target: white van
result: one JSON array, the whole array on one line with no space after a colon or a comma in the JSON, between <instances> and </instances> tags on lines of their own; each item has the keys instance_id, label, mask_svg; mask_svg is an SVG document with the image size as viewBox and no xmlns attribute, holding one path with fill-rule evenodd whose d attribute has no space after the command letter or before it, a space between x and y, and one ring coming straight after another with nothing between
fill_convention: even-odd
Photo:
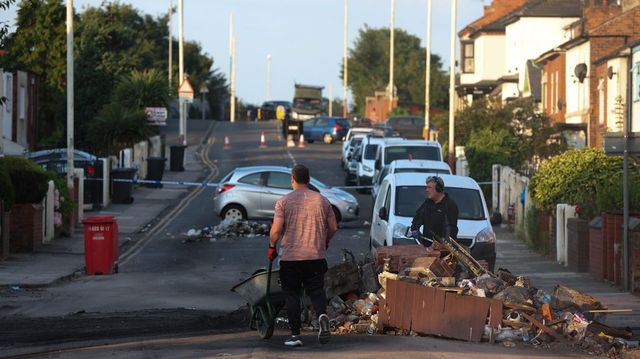
<instances>
[{"instance_id":1,"label":"white van","mask_svg":"<svg viewBox=\"0 0 640 359\"><path fill-rule=\"evenodd\" d=\"M377 193L382 182L387 174L412 172L415 173L428 173L432 175L452 174L449 166L446 162L427 160L394 160L389 165L385 166L378 174L374 176L371 193L373 201L375 201Z\"/></svg>"},{"instance_id":2,"label":"white van","mask_svg":"<svg viewBox=\"0 0 640 359\"><path fill-rule=\"evenodd\" d=\"M382 138L369 137L364 138L361 145L362 147L361 151L359 151L356 159L357 163L356 182L358 186L372 185L372 180L375 173L375 161L378 147L386 141Z\"/></svg>"},{"instance_id":3,"label":"white van","mask_svg":"<svg viewBox=\"0 0 640 359\"><path fill-rule=\"evenodd\" d=\"M351 140L354 138L360 138L360 140L368 135L372 135L381 137L385 136L383 132L377 129L366 127L351 127L347 133L342 142L341 161L342 168L344 169L349 160L348 156L353 153L355 145Z\"/></svg>"},{"instance_id":4,"label":"white van","mask_svg":"<svg viewBox=\"0 0 640 359\"><path fill-rule=\"evenodd\" d=\"M397 173L387 175L381 185L373 207L370 235L370 247L386 246L416 243L414 239L406 237L406 233L417 210L426 198L426 179L433 174L425 173ZM496 256L495 247L496 237L491 226L489 214L483 194L478 184L471 177L451 175L440 175L445 184L445 191L456 203L459 209L457 242L469 248L472 256L479 260L484 259L489 263L489 267L493 271Z\"/></svg>"},{"instance_id":5,"label":"white van","mask_svg":"<svg viewBox=\"0 0 640 359\"><path fill-rule=\"evenodd\" d=\"M414 140L407 140L403 139L399 141L394 138L388 139L379 147L376 155L375 168L376 173L380 172L384 166L388 165L395 160L424 160L443 161L441 145L436 141Z\"/></svg>"}]
</instances>

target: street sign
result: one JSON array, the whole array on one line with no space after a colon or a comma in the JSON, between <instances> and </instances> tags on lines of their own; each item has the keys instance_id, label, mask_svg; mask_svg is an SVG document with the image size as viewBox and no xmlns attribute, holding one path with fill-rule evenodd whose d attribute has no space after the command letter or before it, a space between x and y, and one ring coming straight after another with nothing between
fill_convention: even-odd
<instances>
[{"instance_id":1,"label":"street sign","mask_svg":"<svg viewBox=\"0 0 640 359\"><path fill-rule=\"evenodd\" d=\"M147 115L147 120L149 125L166 126L166 121L168 117L168 113L167 108L163 107L146 107L145 112Z\"/></svg>"},{"instance_id":2,"label":"street sign","mask_svg":"<svg viewBox=\"0 0 640 359\"><path fill-rule=\"evenodd\" d=\"M188 78L184 78L184 79L180 86L178 90L178 96L180 100L184 102L191 103L193 102L194 95L194 91L192 86L189 81Z\"/></svg>"}]
</instances>

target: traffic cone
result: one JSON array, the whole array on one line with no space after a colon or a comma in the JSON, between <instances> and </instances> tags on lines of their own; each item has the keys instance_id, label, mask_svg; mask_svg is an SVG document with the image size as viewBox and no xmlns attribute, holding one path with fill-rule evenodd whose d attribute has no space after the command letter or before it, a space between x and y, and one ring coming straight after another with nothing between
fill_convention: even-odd
<instances>
[{"instance_id":1,"label":"traffic cone","mask_svg":"<svg viewBox=\"0 0 640 359\"><path fill-rule=\"evenodd\" d=\"M299 138L299 142L298 147L300 148L304 148L305 146L304 138L304 134L300 134Z\"/></svg>"},{"instance_id":2,"label":"traffic cone","mask_svg":"<svg viewBox=\"0 0 640 359\"><path fill-rule=\"evenodd\" d=\"M267 144L265 138L264 131L261 132L260 141L260 148L267 148Z\"/></svg>"},{"instance_id":3,"label":"traffic cone","mask_svg":"<svg viewBox=\"0 0 640 359\"><path fill-rule=\"evenodd\" d=\"M287 138L287 147L295 147L295 143L293 139L293 136L292 135L288 135Z\"/></svg>"},{"instance_id":4,"label":"traffic cone","mask_svg":"<svg viewBox=\"0 0 640 359\"><path fill-rule=\"evenodd\" d=\"M225 136L224 141L224 149L227 150L231 149L230 141L229 140L228 136Z\"/></svg>"}]
</instances>

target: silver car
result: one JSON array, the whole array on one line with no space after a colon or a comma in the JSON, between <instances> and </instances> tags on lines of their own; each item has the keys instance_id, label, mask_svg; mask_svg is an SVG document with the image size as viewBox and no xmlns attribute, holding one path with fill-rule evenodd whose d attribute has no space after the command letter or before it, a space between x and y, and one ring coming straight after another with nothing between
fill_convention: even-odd
<instances>
[{"instance_id":1,"label":"silver car","mask_svg":"<svg viewBox=\"0 0 640 359\"><path fill-rule=\"evenodd\" d=\"M279 166L253 166L237 168L222 178L214 196L214 213L224 219L228 218L239 219L264 219L273 218L276 200L292 191L291 182L291 168ZM338 221L352 221L358 219L359 206L355 197L349 193L340 189L330 187L311 177L310 189L317 191L327 198L331 204Z\"/></svg>"}]
</instances>

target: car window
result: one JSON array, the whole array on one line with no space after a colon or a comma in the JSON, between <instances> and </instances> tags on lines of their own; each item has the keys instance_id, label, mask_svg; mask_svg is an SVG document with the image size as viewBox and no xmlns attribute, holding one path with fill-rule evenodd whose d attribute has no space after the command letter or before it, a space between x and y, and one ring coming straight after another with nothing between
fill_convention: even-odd
<instances>
[{"instance_id":1,"label":"car window","mask_svg":"<svg viewBox=\"0 0 640 359\"><path fill-rule=\"evenodd\" d=\"M229 181L232 176L234 173L234 171L232 171L230 172L222 178L219 182L222 183Z\"/></svg>"},{"instance_id":2,"label":"car window","mask_svg":"<svg viewBox=\"0 0 640 359\"><path fill-rule=\"evenodd\" d=\"M238 182L241 183L253 185L262 185L262 172L256 172L258 173L253 173L245 176L239 179Z\"/></svg>"},{"instance_id":3,"label":"car window","mask_svg":"<svg viewBox=\"0 0 640 359\"><path fill-rule=\"evenodd\" d=\"M375 160L375 158L378 146L377 144L370 144L366 146L364 154L364 159L369 160Z\"/></svg>"},{"instance_id":4,"label":"car window","mask_svg":"<svg viewBox=\"0 0 640 359\"><path fill-rule=\"evenodd\" d=\"M328 120L324 118L318 118L314 124L314 126L327 126L328 122Z\"/></svg>"},{"instance_id":5,"label":"car window","mask_svg":"<svg viewBox=\"0 0 640 359\"><path fill-rule=\"evenodd\" d=\"M388 214L390 214L390 208L391 204L390 203L391 195L391 191L390 187L387 189L387 193L386 193L384 205L386 209Z\"/></svg>"},{"instance_id":6,"label":"car window","mask_svg":"<svg viewBox=\"0 0 640 359\"><path fill-rule=\"evenodd\" d=\"M279 172L270 172L268 177L267 184L268 187L278 188L285 189L292 189L291 182L291 175L287 173Z\"/></svg>"},{"instance_id":7,"label":"car window","mask_svg":"<svg viewBox=\"0 0 640 359\"><path fill-rule=\"evenodd\" d=\"M385 148L385 156L384 165L388 164L395 160L404 159L427 160L440 160L440 154L438 148L434 146L392 146Z\"/></svg>"},{"instance_id":8,"label":"car window","mask_svg":"<svg viewBox=\"0 0 640 359\"><path fill-rule=\"evenodd\" d=\"M389 186L383 187L381 186L379 189L378 195L377 196L375 202L374 208L381 208L384 200L386 197L386 192Z\"/></svg>"},{"instance_id":9,"label":"car window","mask_svg":"<svg viewBox=\"0 0 640 359\"><path fill-rule=\"evenodd\" d=\"M378 183L380 184L386 176L387 175L389 170L389 166L385 166L381 172L378 178Z\"/></svg>"},{"instance_id":10,"label":"car window","mask_svg":"<svg viewBox=\"0 0 640 359\"><path fill-rule=\"evenodd\" d=\"M444 190L457 204L459 211L458 219L469 220L484 220L485 216L479 190L453 187L448 187ZM408 217L413 217L419 207L426 198L425 186L398 186L396 190L396 203L395 214L399 216Z\"/></svg>"}]
</instances>

